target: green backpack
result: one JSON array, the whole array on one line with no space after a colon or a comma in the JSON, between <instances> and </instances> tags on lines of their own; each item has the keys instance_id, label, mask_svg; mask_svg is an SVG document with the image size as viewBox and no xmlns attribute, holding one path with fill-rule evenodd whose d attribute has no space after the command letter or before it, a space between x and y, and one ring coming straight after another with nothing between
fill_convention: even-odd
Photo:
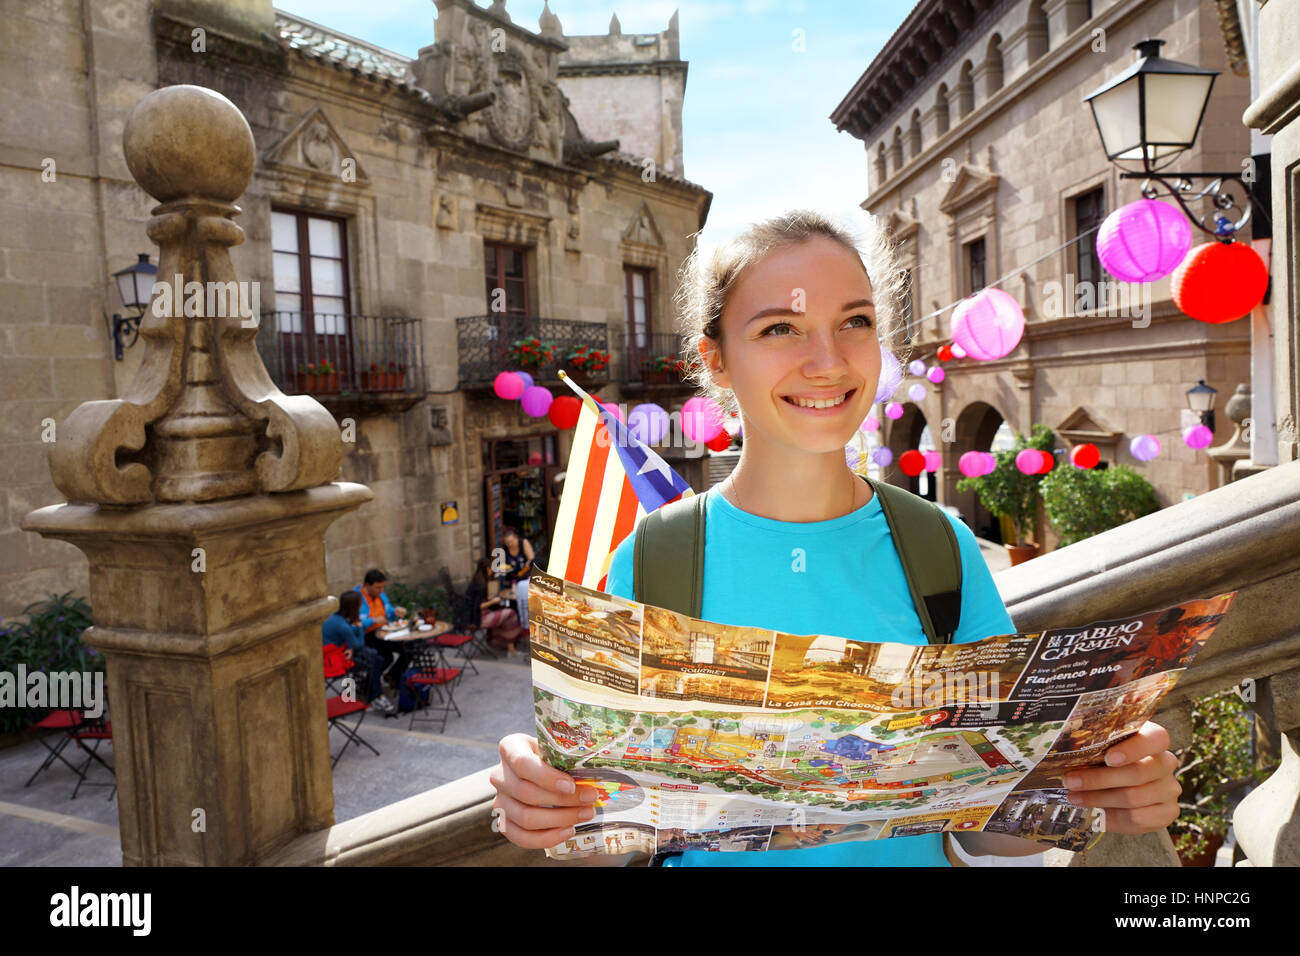
<instances>
[{"instance_id":1,"label":"green backpack","mask_svg":"<svg viewBox=\"0 0 1300 956\"><path fill-rule=\"evenodd\" d=\"M879 497L920 620L930 644L950 644L959 625L961 602L961 556L956 536L945 513L933 503L896 486L863 477ZM645 515L637 525L634 549L634 588L636 601L700 618L705 547L705 495L698 494L669 503Z\"/></svg>"}]
</instances>

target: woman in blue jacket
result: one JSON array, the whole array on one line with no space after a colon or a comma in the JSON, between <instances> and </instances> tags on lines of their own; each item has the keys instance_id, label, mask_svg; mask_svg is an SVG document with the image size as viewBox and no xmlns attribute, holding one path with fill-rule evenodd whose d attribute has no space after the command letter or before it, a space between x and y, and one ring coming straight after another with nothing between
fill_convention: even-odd
<instances>
[{"instance_id":1,"label":"woman in blue jacket","mask_svg":"<svg viewBox=\"0 0 1300 956\"><path fill-rule=\"evenodd\" d=\"M844 449L874 403L882 366L882 343L899 349L898 273L873 219L866 268L854 238L818 213L794 212L754 225L703 262L696 252L683 270L679 298L684 332L700 384L727 408L739 410L745 439L740 459L730 478L706 492L706 546L701 617L721 623L923 645L925 640L888 527L872 489L848 468ZM1127 834L1161 830L1177 817L1180 788L1166 730L1149 722L1137 734L1109 749L1106 766L1078 771L1065 780L1074 804L1106 808L1106 829ZM501 762L491 773L502 835L523 848L551 848L574 836L574 825L594 819L592 788L576 790L573 778L542 761L532 734L513 734L499 741ZM764 852L684 852L673 865L947 865L938 833L909 837ZM1015 631L971 533L961 521L953 521L962 556L962 604L957 643ZM1002 834L976 832L957 835L966 853L1027 856L1048 846ZM632 599L633 534L615 549L607 583L608 591ZM590 863L626 862L597 856Z\"/></svg>"},{"instance_id":2,"label":"woman in blue jacket","mask_svg":"<svg viewBox=\"0 0 1300 956\"><path fill-rule=\"evenodd\" d=\"M344 591L339 597L339 606L336 612L328 617L322 625L323 644L334 644L344 649L345 655L365 669L367 687L366 700L375 708L383 712L395 712L395 706L383 695L382 678L382 657L378 652L366 645L360 621L362 598L358 590Z\"/></svg>"}]
</instances>

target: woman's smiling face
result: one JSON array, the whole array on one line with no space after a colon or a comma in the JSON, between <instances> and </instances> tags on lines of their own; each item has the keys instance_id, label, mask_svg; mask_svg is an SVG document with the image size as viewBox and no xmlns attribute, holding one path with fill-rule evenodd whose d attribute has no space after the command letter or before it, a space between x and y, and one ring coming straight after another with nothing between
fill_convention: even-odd
<instances>
[{"instance_id":1,"label":"woman's smiling face","mask_svg":"<svg viewBox=\"0 0 1300 956\"><path fill-rule=\"evenodd\" d=\"M819 236L773 251L743 271L731 291L721 317L722 347L709 349L707 339L700 349L716 383L734 390L747 440L755 438L810 454L842 450L865 417L874 398L882 366L871 284L857 254L830 238ZM807 407L808 400L838 403L828 407Z\"/></svg>"}]
</instances>

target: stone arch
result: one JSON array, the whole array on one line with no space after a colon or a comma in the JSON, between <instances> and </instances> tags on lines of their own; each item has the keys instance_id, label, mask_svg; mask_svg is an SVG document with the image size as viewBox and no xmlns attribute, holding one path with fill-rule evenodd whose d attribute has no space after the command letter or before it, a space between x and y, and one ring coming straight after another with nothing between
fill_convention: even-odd
<instances>
[{"instance_id":1,"label":"stone arch","mask_svg":"<svg viewBox=\"0 0 1300 956\"><path fill-rule=\"evenodd\" d=\"M903 487L915 494L919 494L920 477L910 477L904 474L898 464L899 458L903 452L917 447L922 434L928 423L923 410L913 402L903 402L904 413L900 418L891 422L886 435L884 445L888 447L893 455L892 463L886 471L889 482ZM928 500L936 500L935 481L931 480L929 486Z\"/></svg>"},{"instance_id":2,"label":"stone arch","mask_svg":"<svg viewBox=\"0 0 1300 956\"><path fill-rule=\"evenodd\" d=\"M979 501L978 496L972 491L960 492L955 488L962 476L955 463L968 451L990 451L994 437L1007 418L994 406L984 401L974 401L967 405L955 420L955 440L950 454L953 466L948 479L946 502L958 508L976 535L997 543L1002 543L1000 522Z\"/></svg>"},{"instance_id":3,"label":"stone arch","mask_svg":"<svg viewBox=\"0 0 1300 956\"><path fill-rule=\"evenodd\" d=\"M875 170L878 184L888 178L888 164L886 154L886 147L883 141L879 144L875 162Z\"/></svg>"},{"instance_id":4,"label":"stone arch","mask_svg":"<svg viewBox=\"0 0 1300 956\"><path fill-rule=\"evenodd\" d=\"M965 118L974 108L974 92L973 69L972 61L968 59L962 65L957 86L955 90L957 102L957 114L959 118Z\"/></svg>"},{"instance_id":5,"label":"stone arch","mask_svg":"<svg viewBox=\"0 0 1300 956\"><path fill-rule=\"evenodd\" d=\"M1027 13L1025 30L1026 36L1027 61L1031 64L1048 52L1050 40L1047 14L1044 8L1046 0L1030 0Z\"/></svg>"},{"instance_id":6,"label":"stone arch","mask_svg":"<svg viewBox=\"0 0 1300 956\"><path fill-rule=\"evenodd\" d=\"M901 127L896 127L894 131L890 151L890 165L896 171L902 168L904 162L903 141L903 136Z\"/></svg>"},{"instance_id":7,"label":"stone arch","mask_svg":"<svg viewBox=\"0 0 1300 956\"><path fill-rule=\"evenodd\" d=\"M935 104L936 133L941 136L948 131L950 125L949 90L947 84L941 84L938 89Z\"/></svg>"},{"instance_id":8,"label":"stone arch","mask_svg":"<svg viewBox=\"0 0 1300 956\"><path fill-rule=\"evenodd\" d=\"M908 133L908 148L909 158L915 158L920 154L922 147L921 113L919 109L914 109L910 121Z\"/></svg>"},{"instance_id":9,"label":"stone arch","mask_svg":"<svg viewBox=\"0 0 1300 956\"><path fill-rule=\"evenodd\" d=\"M989 41L983 66L985 87L985 96L990 97L1002 88L1004 72L1003 65L1003 56L1001 50L1002 36L998 33L994 33Z\"/></svg>"}]
</instances>

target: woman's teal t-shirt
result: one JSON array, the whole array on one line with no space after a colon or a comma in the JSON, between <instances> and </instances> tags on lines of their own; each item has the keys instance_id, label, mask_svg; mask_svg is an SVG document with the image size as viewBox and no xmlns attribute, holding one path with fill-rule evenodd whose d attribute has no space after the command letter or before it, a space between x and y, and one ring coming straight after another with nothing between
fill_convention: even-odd
<instances>
[{"instance_id":1,"label":"woman's teal t-shirt","mask_svg":"<svg viewBox=\"0 0 1300 956\"><path fill-rule=\"evenodd\" d=\"M706 547L701 618L725 624L769 628L796 634L822 634L876 642L927 643L883 512L876 494L866 505L842 517L816 522L785 522L750 514L735 507L714 487L706 493ZM873 841L852 842L805 849L758 852L687 852L667 860L667 865L700 866L947 866L940 833ZM960 644L1015 631L972 532L962 521L949 516L960 546L962 565L962 601L960 623L954 641ZM614 551L605 592L634 600L634 531Z\"/></svg>"}]
</instances>

